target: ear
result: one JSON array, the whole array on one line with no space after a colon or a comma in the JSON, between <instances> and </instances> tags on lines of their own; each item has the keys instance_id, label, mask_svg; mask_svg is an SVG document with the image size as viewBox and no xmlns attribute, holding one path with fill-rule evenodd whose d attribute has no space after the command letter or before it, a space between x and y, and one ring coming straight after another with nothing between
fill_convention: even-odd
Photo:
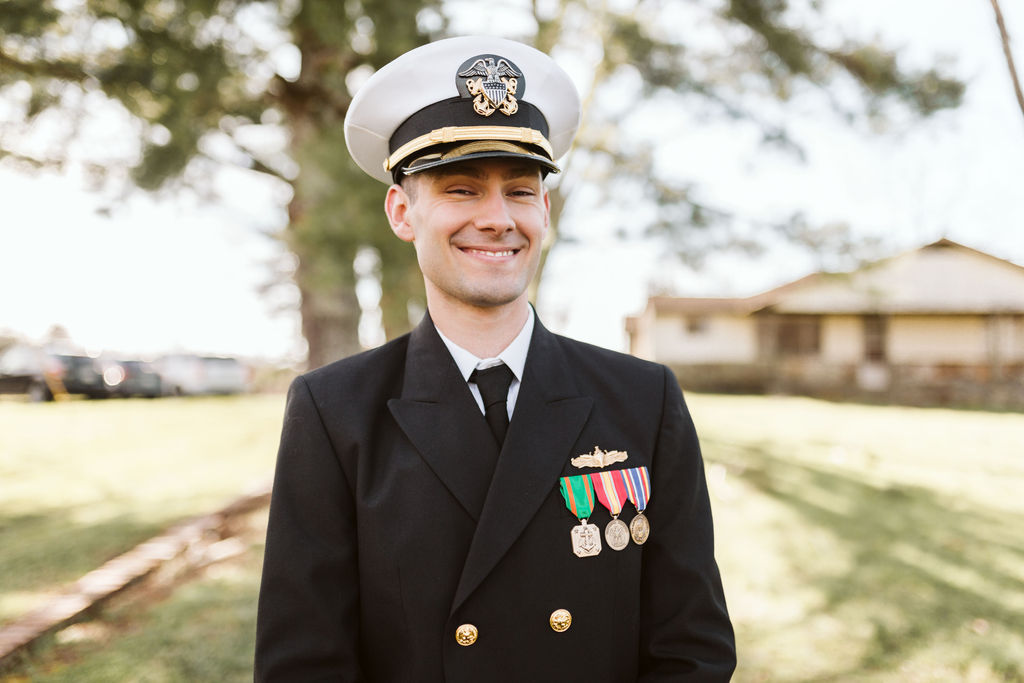
<instances>
[{"instance_id":1,"label":"ear","mask_svg":"<svg viewBox=\"0 0 1024 683\"><path fill-rule=\"evenodd\" d=\"M413 228L408 219L411 208L410 198L404 189L397 184L393 184L388 189L385 201L385 212L387 216L392 230L399 239L408 242L413 242L415 237Z\"/></svg>"}]
</instances>

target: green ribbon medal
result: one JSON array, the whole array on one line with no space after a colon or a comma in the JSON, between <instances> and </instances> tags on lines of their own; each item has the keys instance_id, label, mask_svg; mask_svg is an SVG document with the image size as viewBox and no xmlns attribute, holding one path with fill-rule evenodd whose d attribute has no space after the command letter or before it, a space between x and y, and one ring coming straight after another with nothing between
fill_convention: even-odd
<instances>
[{"instance_id":1,"label":"green ribbon medal","mask_svg":"<svg viewBox=\"0 0 1024 683\"><path fill-rule=\"evenodd\" d=\"M580 526L574 526L571 533L573 552L580 557L596 556L601 550L600 532L595 524L588 524L588 520L594 509L595 495L592 483L589 477L584 474L560 478L560 491L568 509L580 522Z\"/></svg>"}]
</instances>

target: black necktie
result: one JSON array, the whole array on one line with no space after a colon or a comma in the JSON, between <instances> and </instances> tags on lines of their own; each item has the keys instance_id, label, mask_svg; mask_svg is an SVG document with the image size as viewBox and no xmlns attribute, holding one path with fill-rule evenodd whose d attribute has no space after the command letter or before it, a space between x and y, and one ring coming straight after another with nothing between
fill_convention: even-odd
<instances>
[{"instance_id":1,"label":"black necktie","mask_svg":"<svg viewBox=\"0 0 1024 683\"><path fill-rule=\"evenodd\" d=\"M503 442L509 422L507 408L508 391L514 375L510 368L503 363L498 365L484 369L477 369L472 372L469 379L477 384L485 407L485 417L500 447Z\"/></svg>"}]
</instances>

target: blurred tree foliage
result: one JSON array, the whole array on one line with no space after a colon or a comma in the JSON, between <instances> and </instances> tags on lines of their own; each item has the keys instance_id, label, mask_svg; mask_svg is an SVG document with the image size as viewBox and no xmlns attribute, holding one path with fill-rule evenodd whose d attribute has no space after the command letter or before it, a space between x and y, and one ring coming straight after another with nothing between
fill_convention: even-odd
<instances>
[{"instance_id":1,"label":"blurred tree foliage","mask_svg":"<svg viewBox=\"0 0 1024 683\"><path fill-rule=\"evenodd\" d=\"M216 168L228 163L279 179L291 188L285 240L298 261L293 277L300 290L303 331L308 343L311 367L358 350L355 256L364 246L378 250L384 322L389 338L408 328L409 302L422 302L422 286L412 251L383 227L381 186L358 171L345 150L341 124L355 88L372 71L413 46L445 34L449 19L514 11L533 29L513 37L582 61L592 78L584 87L585 121L568 169L552 185L553 226L578 187L601 187L599 203L633 210L642 202L654 210L648 231L669 240L678 253L696 261L710 250L739 246L755 250L760 240L743 232L727 209L698 202L692 180L668 177L658 163L659 140L639 140L623 134L622 122L650 101L697 108L708 117L741 120L758 127L765 143L799 151L784 125L784 102L807 90L821 90L850 121L877 118L893 108L922 116L959 104L964 86L935 68L915 71L901 67L897 55L881 46L847 39L834 27L822 27L822 1L748 0L669 2L665 0L524 0L524 4L442 2L438 0L348 0L344 2L303 2L299 0L4 0L0 6L0 100L21 108L15 116L0 119L0 155L35 166L61 164L76 137L87 132L76 124L98 99L120 103L135 125L124 133L138 141L138 155L130 160L132 183L149 191L183 183L203 188ZM768 229L817 249L849 249L850 236L843 226L812 227L798 215ZM33 129L47 128L62 141L49 147L25 144ZM260 130L286 131L287 143L277 148L261 143ZM110 170L106 161L95 160L96 171Z\"/></svg>"},{"instance_id":2,"label":"blurred tree foliage","mask_svg":"<svg viewBox=\"0 0 1024 683\"><path fill-rule=\"evenodd\" d=\"M352 96L346 80L367 74L431 37L418 21L444 28L434 0L351 0L347 2L303 2L286 0L4 0L0 12L0 95L16 100L27 82L21 122L35 123L62 137L73 138L75 124L98 94L117 101L139 124L125 133L139 138L139 155L131 161L131 181L146 191L184 182L202 190L218 167L227 162L278 179L291 187L285 239L297 262L293 278L300 291L303 332L309 346L311 367L360 350L357 331L360 309L356 298L353 262L360 247L374 247L381 253L379 274L384 290L385 323L392 332L408 328L405 298L422 296L412 251L393 237L383 221L381 185L358 170L345 150L342 123ZM0 153L36 166L63 163L68 145L25 151L26 128L0 129ZM255 128L284 128L288 140L284 149L267 148ZM54 124L46 116L55 109L67 115Z\"/></svg>"},{"instance_id":3,"label":"blurred tree foliage","mask_svg":"<svg viewBox=\"0 0 1024 683\"><path fill-rule=\"evenodd\" d=\"M533 5L539 28L535 42L541 49L567 48L593 56L592 80L585 96L585 117L567 174L559 179L552 198L552 206L573 208L569 198L577 188L599 187L602 191L586 193L590 206L618 216L626 236L636 236L631 221L644 220L644 234L664 240L673 255L698 268L707 255L733 249L754 256L772 242L784 242L810 252L821 266L853 263L877 255L877 242L857 236L846 223L814 224L799 209L783 218L747 217L702 198L700 177L682 177L668 170L666 149L685 124L727 122L738 131L755 130L762 145L804 159L804 148L791 134L793 110L806 109L807 100L820 100L842 122L883 130L895 119L913 121L959 105L966 86L934 63L926 68L905 67L898 52L878 43L853 40L827 16L827 0L691 0L687 2L558 0L557 11L539 12L537 0Z\"/></svg>"}]
</instances>

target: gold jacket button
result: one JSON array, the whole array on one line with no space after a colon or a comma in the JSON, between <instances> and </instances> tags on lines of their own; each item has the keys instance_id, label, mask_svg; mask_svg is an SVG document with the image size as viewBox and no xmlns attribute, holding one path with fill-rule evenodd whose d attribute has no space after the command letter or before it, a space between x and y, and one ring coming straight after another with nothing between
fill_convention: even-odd
<instances>
[{"instance_id":1,"label":"gold jacket button","mask_svg":"<svg viewBox=\"0 0 1024 683\"><path fill-rule=\"evenodd\" d=\"M570 612L565 609L556 609L551 615L549 619L550 626L554 631L559 633L567 631L570 627L572 622L572 617Z\"/></svg>"},{"instance_id":2,"label":"gold jacket button","mask_svg":"<svg viewBox=\"0 0 1024 683\"><path fill-rule=\"evenodd\" d=\"M456 629L455 638L458 644L462 646L469 646L475 643L478 637L478 628L472 624L463 624Z\"/></svg>"}]
</instances>

